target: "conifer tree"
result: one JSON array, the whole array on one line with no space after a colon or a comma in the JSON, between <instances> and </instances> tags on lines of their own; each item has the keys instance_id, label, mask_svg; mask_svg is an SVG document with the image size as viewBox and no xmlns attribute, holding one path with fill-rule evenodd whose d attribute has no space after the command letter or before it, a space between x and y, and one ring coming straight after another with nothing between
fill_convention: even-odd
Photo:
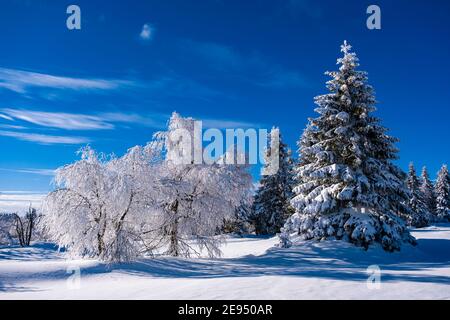
<instances>
[{"instance_id":1,"label":"conifer tree","mask_svg":"<svg viewBox=\"0 0 450 320\"><path fill-rule=\"evenodd\" d=\"M359 60L345 41L341 48L344 56L338 60L339 71L326 73L333 78L326 83L330 93L316 97L315 101L318 106L315 110L320 116L310 120L299 142L300 162L296 169L296 178L300 183L294 188L295 196L291 202L297 211L284 226L280 239L282 246L287 246L296 239L342 239L366 248L373 243L380 243L385 250L390 251L398 250L404 242L415 243L399 214L407 200L408 193L404 182L405 174L393 164L392 160L397 158L396 139L387 135L387 129L380 125L380 120L371 115L376 109L373 88L367 84L367 73L356 70ZM291 234L289 239L285 234Z\"/></svg>"},{"instance_id":2,"label":"conifer tree","mask_svg":"<svg viewBox=\"0 0 450 320\"><path fill-rule=\"evenodd\" d=\"M430 218L428 210L423 198L421 190L421 180L417 176L415 168L413 163L410 163L409 168L407 180L407 184L410 194L409 202L408 203L411 210L407 217L407 221L410 226L419 227L424 227L428 225Z\"/></svg>"},{"instance_id":3,"label":"conifer tree","mask_svg":"<svg viewBox=\"0 0 450 320\"><path fill-rule=\"evenodd\" d=\"M447 165L443 165L438 174L435 187L436 201L436 215L438 221L450 221L450 177Z\"/></svg>"},{"instance_id":4,"label":"conifer tree","mask_svg":"<svg viewBox=\"0 0 450 320\"><path fill-rule=\"evenodd\" d=\"M293 185L293 162L291 158L291 152L287 146L282 140L278 128L273 128L270 136L278 131L279 139L279 146L278 150L267 149L266 154L266 159L272 158L270 152L279 152L279 164L277 172L273 174L263 175L261 179L259 187L254 198L253 208L255 223L255 233L265 235L272 235L278 233L283 226L289 216L294 213L293 209L290 204L290 200L293 195L292 191ZM265 167L269 165L266 160Z\"/></svg>"},{"instance_id":5,"label":"conifer tree","mask_svg":"<svg viewBox=\"0 0 450 320\"><path fill-rule=\"evenodd\" d=\"M249 205L248 201L242 201L241 205L237 207L234 211L234 215L230 218L226 218L222 227L219 233L226 233L224 234L233 233L239 235L249 234L255 231L254 228L254 222L251 203Z\"/></svg>"},{"instance_id":6,"label":"conifer tree","mask_svg":"<svg viewBox=\"0 0 450 320\"><path fill-rule=\"evenodd\" d=\"M431 180L430 180L428 172L426 167L423 167L421 175L421 181L420 190L422 198L430 217L433 217L436 205L436 201L434 191L434 186Z\"/></svg>"}]
</instances>

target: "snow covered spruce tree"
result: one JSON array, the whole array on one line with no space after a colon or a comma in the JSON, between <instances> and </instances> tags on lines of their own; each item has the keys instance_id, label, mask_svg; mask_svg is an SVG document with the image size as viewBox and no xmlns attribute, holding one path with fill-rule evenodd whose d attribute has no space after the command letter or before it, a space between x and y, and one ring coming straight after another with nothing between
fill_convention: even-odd
<instances>
[{"instance_id":1,"label":"snow covered spruce tree","mask_svg":"<svg viewBox=\"0 0 450 320\"><path fill-rule=\"evenodd\" d=\"M293 162L291 158L291 152L285 143L283 143L278 128L273 128L269 135L269 139L274 134L278 134L279 138L279 146L278 150L272 150L269 147L266 151L266 159L272 159L271 152L278 152L279 156L279 163L278 172L264 175L265 168L263 168L259 187L255 195L252 209L255 222L255 233L262 235L273 235L279 232L288 218L294 213L294 209L290 206L290 201L293 195L292 190L294 185L293 180ZM268 160L265 166L270 165Z\"/></svg>"},{"instance_id":2,"label":"snow covered spruce tree","mask_svg":"<svg viewBox=\"0 0 450 320\"><path fill-rule=\"evenodd\" d=\"M436 201L434 191L434 186L431 180L430 180L428 172L426 167L423 167L421 175L421 181L420 190L424 204L431 218L433 218L436 205Z\"/></svg>"},{"instance_id":3,"label":"snow covered spruce tree","mask_svg":"<svg viewBox=\"0 0 450 320\"><path fill-rule=\"evenodd\" d=\"M154 140L149 146L165 155L160 165L160 174L157 198L158 207L156 213L153 217L152 230L145 234L152 238L154 243L166 247L166 254L173 256L189 256L193 254L199 254L201 250L206 250L209 256L215 256L220 255L219 246L224 238L216 234L223 226L224 221L233 217L235 211L250 195L251 179L247 165L229 164L224 161L226 154L219 159L212 163L207 163L203 160L198 163L194 162L195 154L203 154L202 145L196 143L195 120L191 118L184 118L173 112L167 131L157 133Z\"/></svg>"},{"instance_id":4,"label":"snow covered spruce tree","mask_svg":"<svg viewBox=\"0 0 450 320\"><path fill-rule=\"evenodd\" d=\"M235 233L233 234L241 235L248 234L254 232L254 225L252 212L251 199L246 199L245 202L243 201L240 206L235 209L233 217L225 218L223 227L219 230L219 234L225 233L226 234Z\"/></svg>"},{"instance_id":5,"label":"snow covered spruce tree","mask_svg":"<svg viewBox=\"0 0 450 320\"><path fill-rule=\"evenodd\" d=\"M296 169L297 178L300 183L294 188L295 196L291 202L297 211L287 222L280 237L282 246L288 246L297 239L342 239L366 248L373 243L379 243L387 251L399 250L404 242L414 243L414 239L410 234L405 224L398 214L400 210L404 210L408 193L404 183L404 173L391 163L396 157L395 139L386 134L387 130L379 124L380 120L370 114L375 111L375 100L372 87L367 84L367 76L365 72L357 71L358 59L348 43L344 42L341 48L344 56L338 60L339 72L326 72L332 79L326 83L330 93L316 97L315 101L318 106L315 110L320 116L310 120L299 142L300 161Z\"/></svg>"},{"instance_id":6,"label":"snow covered spruce tree","mask_svg":"<svg viewBox=\"0 0 450 320\"><path fill-rule=\"evenodd\" d=\"M443 165L438 174L435 186L436 202L436 213L437 221L450 221L450 177L447 165Z\"/></svg>"},{"instance_id":7,"label":"snow covered spruce tree","mask_svg":"<svg viewBox=\"0 0 450 320\"><path fill-rule=\"evenodd\" d=\"M406 220L409 225L420 228L428 225L430 221L430 215L428 211L427 205L425 204L421 190L421 186L422 184L420 180L417 176L415 168L413 163L410 163L409 168L407 180L407 186L410 192L408 204L410 208L410 213L406 216Z\"/></svg>"}]
</instances>

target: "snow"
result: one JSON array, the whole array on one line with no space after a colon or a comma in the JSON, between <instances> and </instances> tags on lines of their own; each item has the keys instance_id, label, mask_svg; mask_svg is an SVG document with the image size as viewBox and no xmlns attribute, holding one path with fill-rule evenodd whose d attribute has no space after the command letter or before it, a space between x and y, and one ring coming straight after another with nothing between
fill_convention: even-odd
<instances>
[{"instance_id":1,"label":"snow","mask_svg":"<svg viewBox=\"0 0 450 320\"><path fill-rule=\"evenodd\" d=\"M403 245L401 252L387 253L378 246L373 246L366 251L343 241L304 242L288 249L276 248L277 237L272 238L251 236L243 238L230 237L222 248L223 256L217 259L192 259L168 257L145 258L133 263L107 264L94 260L67 260L64 252L59 252L51 244L37 244L30 248L6 247L0 248L0 299L237 299L450 299L450 224L439 224L430 227L412 230L412 234L418 239L418 246ZM381 270L380 290L367 285L367 267L377 265ZM72 276L67 270L75 267L81 268L80 288L68 285Z\"/></svg>"}]
</instances>

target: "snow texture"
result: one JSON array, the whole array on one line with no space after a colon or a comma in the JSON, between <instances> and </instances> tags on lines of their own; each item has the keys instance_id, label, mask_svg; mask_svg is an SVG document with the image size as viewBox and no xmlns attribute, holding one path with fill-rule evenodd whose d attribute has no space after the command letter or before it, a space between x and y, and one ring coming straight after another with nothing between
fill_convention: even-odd
<instances>
[{"instance_id":1,"label":"snow texture","mask_svg":"<svg viewBox=\"0 0 450 320\"><path fill-rule=\"evenodd\" d=\"M226 244L222 245L223 258L211 260L207 258L193 259L169 257L144 258L132 263L106 264L97 260L66 260L67 255L51 244L36 244L30 248L0 248L0 299L209 299L405 299L450 299L450 224L443 224L411 231L418 240L418 246L404 246L400 252L388 253L378 247L372 247L367 251L342 241L329 240L320 242L308 241L288 249L274 248L277 238L257 237L238 238L229 236ZM380 288L368 284L370 265L381 268ZM81 275L79 287L73 285L73 271L80 267Z\"/></svg>"}]
</instances>

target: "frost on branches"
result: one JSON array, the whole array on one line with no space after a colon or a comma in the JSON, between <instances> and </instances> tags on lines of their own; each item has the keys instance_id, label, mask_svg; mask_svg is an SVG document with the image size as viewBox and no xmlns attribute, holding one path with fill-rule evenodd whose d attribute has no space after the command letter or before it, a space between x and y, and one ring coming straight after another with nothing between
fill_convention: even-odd
<instances>
[{"instance_id":1,"label":"frost on branches","mask_svg":"<svg viewBox=\"0 0 450 320\"><path fill-rule=\"evenodd\" d=\"M152 202L152 183L155 178L155 173L150 167L148 158L152 156L143 148L137 147L130 149L126 155L121 158L109 157L97 153L89 147L81 149L81 160L57 170L55 179L56 189L47 196L43 204L44 220L49 238L62 247L66 247L72 255L83 257L97 257L103 260L113 261L130 260L140 255L146 249L142 236L142 228L146 226L153 210L148 204Z\"/></svg>"},{"instance_id":2,"label":"frost on branches","mask_svg":"<svg viewBox=\"0 0 450 320\"><path fill-rule=\"evenodd\" d=\"M192 164L192 157L195 146L194 127L194 118L183 118L175 112L170 119L168 131L156 134L156 140L151 144L154 149L169 155L160 163L161 169L161 174L157 199L158 208L153 225L153 231L148 234L152 238L154 243L160 243L167 247L167 254L173 256L188 256L193 253L198 253L193 244L200 249L205 249L210 256L220 255L219 245L222 241L222 237L216 236L217 230L222 228L224 221L231 218L238 207L250 197L251 178L247 165L228 164L224 159L227 154L212 164Z\"/></svg>"},{"instance_id":3,"label":"frost on branches","mask_svg":"<svg viewBox=\"0 0 450 320\"><path fill-rule=\"evenodd\" d=\"M443 165L438 174L435 186L436 204L436 213L437 221L445 222L446 221L450 221L450 177L447 165Z\"/></svg>"},{"instance_id":4,"label":"frost on branches","mask_svg":"<svg viewBox=\"0 0 450 320\"><path fill-rule=\"evenodd\" d=\"M315 110L320 116L310 120L299 142L300 162L296 169L296 173L299 184L294 188L295 196L291 202L297 211L284 226L280 245L287 246L296 239L342 239L366 248L373 243L379 243L387 251L399 250L403 242L415 243L399 214L405 210L408 193L404 183L404 173L391 163L396 158L397 150L394 145L396 139L386 135L387 129L380 125L380 120L371 115L375 110L375 100L372 87L367 84L367 76L365 72L357 71L358 59L348 43L344 42L341 48L344 56L338 60L339 71L326 73L333 78L327 82L327 88L331 93L316 97L315 101L318 106Z\"/></svg>"},{"instance_id":5,"label":"frost on branches","mask_svg":"<svg viewBox=\"0 0 450 320\"><path fill-rule=\"evenodd\" d=\"M88 147L81 150L81 160L57 170L55 181L57 188L46 197L44 204L45 223L50 238L62 247L66 247L73 255L85 257L94 257L109 261L121 261L132 260L144 254L164 253L174 256L186 256L204 249L212 256L220 254L219 246L221 238L216 236L216 231L222 227L224 219L233 213L249 193L251 180L245 166L214 164L188 164L176 162L177 154L181 153L185 154L192 145L187 143L192 136L193 120L174 114L170 120L168 132L156 134L155 140L144 147L137 146L131 149L121 158L99 154ZM180 134L184 129L188 136Z\"/></svg>"},{"instance_id":6,"label":"frost on branches","mask_svg":"<svg viewBox=\"0 0 450 320\"><path fill-rule=\"evenodd\" d=\"M409 190L410 194L409 201L410 213L406 216L406 220L408 224L414 227L425 227L429 224L431 216L429 212L421 190L422 185L420 180L417 176L413 163L410 163L409 168L407 180L407 186Z\"/></svg>"},{"instance_id":7,"label":"frost on branches","mask_svg":"<svg viewBox=\"0 0 450 320\"><path fill-rule=\"evenodd\" d=\"M281 229L289 216L291 216L294 212L290 204L290 200L293 195L292 191L293 185L293 163L291 157L291 152L281 139L278 128L273 128L269 137L273 134L278 134L279 138L278 150L271 150L269 147L266 151L266 159L271 159L271 152L279 152L279 168L276 173L262 176L259 187L254 198L253 208L255 224L255 230L257 234L268 235L273 235L280 232ZM270 165L267 160L266 165Z\"/></svg>"},{"instance_id":8,"label":"frost on branches","mask_svg":"<svg viewBox=\"0 0 450 320\"><path fill-rule=\"evenodd\" d=\"M428 172L426 167L423 167L421 175L421 181L420 190L423 200L425 206L429 214L431 219L433 219L436 205L436 201L434 191L434 187L432 181L430 180Z\"/></svg>"}]
</instances>

